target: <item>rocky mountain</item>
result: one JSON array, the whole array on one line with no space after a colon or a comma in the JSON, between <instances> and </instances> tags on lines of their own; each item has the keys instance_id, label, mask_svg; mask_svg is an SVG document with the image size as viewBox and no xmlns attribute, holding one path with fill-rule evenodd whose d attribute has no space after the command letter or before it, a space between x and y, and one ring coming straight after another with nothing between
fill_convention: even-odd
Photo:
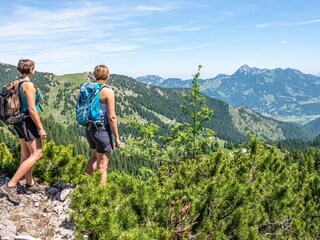
<instances>
[{"instance_id":1,"label":"rocky mountain","mask_svg":"<svg viewBox=\"0 0 320 240\"><path fill-rule=\"evenodd\" d=\"M120 132L124 135L134 134L126 126L128 116L144 123L154 123L160 126L160 134L167 134L169 130L170 125L176 122L181 123L188 120L182 113L180 106L186 103L181 98L181 94L186 93L187 89L170 89L152 86L138 82L132 78L120 75L112 74L110 80L110 86L115 90L117 98L117 112L120 122ZM280 122L243 107L234 108L225 102L212 98L207 98L207 106L214 111L213 116L206 126L216 132L216 137L235 143L243 141L247 139L246 135L251 132L258 138L264 141L276 141L290 138L309 139L314 136L300 127L287 123ZM44 93L44 99L43 104L44 112L40 113L44 118L48 117L53 119L57 122L64 124L71 131L79 131L79 127L75 122L75 107L80 86L93 76L89 73L68 74L61 76L48 73L42 73L38 72L34 79L35 83ZM1 84L5 83L17 74L14 66L6 65L0 65L0 76L5 76L1 80ZM221 75L220 78L229 78L225 75Z\"/></svg>"},{"instance_id":2,"label":"rocky mountain","mask_svg":"<svg viewBox=\"0 0 320 240\"><path fill-rule=\"evenodd\" d=\"M164 79L159 76L155 75L147 75L145 76L144 76L136 78L137 81L143 83L166 88L191 88L192 84L192 80L191 79L187 80L183 80L178 78L170 78ZM197 81L201 84L205 83L205 80L201 79L200 79Z\"/></svg>"},{"instance_id":3,"label":"rocky mountain","mask_svg":"<svg viewBox=\"0 0 320 240\"><path fill-rule=\"evenodd\" d=\"M160 84L165 80L159 76L155 75L145 75L147 76L138 77L136 80L142 83L158 86L162 85Z\"/></svg>"},{"instance_id":4,"label":"rocky mountain","mask_svg":"<svg viewBox=\"0 0 320 240\"><path fill-rule=\"evenodd\" d=\"M274 117L297 116L320 115L320 77L309 74L304 74L298 70L289 68L283 69L279 68L275 69L262 69L249 67L248 65L244 65L231 75L227 75L221 74L213 78L200 81L201 86L201 90L206 96L222 100L226 102L234 107L239 106L244 106L265 115ZM188 83L191 80L183 80L177 79L174 83L163 85L166 80L162 79L160 83L153 81L152 85L162 86L171 88L176 87L189 87L187 84L183 85L179 82L184 82ZM146 83L148 82L147 78L143 78ZM138 82L142 78L138 77Z\"/></svg>"}]
</instances>

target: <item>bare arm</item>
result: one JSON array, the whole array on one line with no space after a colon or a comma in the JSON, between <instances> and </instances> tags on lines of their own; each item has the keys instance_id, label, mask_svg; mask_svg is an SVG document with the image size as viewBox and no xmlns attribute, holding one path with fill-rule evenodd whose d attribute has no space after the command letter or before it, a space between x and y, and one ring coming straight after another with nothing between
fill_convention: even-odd
<instances>
[{"instance_id":1,"label":"bare arm","mask_svg":"<svg viewBox=\"0 0 320 240\"><path fill-rule=\"evenodd\" d=\"M40 134L41 138L42 139L46 138L46 133L41 122L40 118L36 109L34 95L36 92L36 90L34 86L31 82L27 82L22 85L23 94L26 98L28 109L30 115L32 119L36 125Z\"/></svg>"},{"instance_id":2,"label":"bare arm","mask_svg":"<svg viewBox=\"0 0 320 240\"><path fill-rule=\"evenodd\" d=\"M113 90L107 88L103 88L101 92L101 94L103 99L103 103L107 103L108 119L110 126L111 130L115 138L116 143L116 147L121 147L121 143L118 132L118 123L115 111L115 95Z\"/></svg>"}]
</instances>

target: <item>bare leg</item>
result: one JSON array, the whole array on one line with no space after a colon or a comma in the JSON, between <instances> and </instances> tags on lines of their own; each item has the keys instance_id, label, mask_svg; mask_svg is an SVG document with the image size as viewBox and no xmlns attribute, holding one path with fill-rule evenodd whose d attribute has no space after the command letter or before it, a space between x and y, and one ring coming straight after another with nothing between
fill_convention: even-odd
<instances>
[{"instance_id":1,"label":"bare leg","mask_svg":"<svg viewBox=\"0 0 320 240\"><path fill-rule=\"evenodd\" d=\"M29 173L36 162L41 158L42 154L42 140L40 139L34 139L34 140L27 142L26 143L27 148L29 149L30 155L29 157L22 162L16 172L12 178L8 183L9 188L10 187L15 187L21 178Z\"/></svg>"},{"instance_id":2,"label":"bare leg","mask_svg":"<svg viewBox=\"0 0 320 240\"><path fill-rule=\"evenodd\" d=\"M102 186L106 186L107 173L107 169L110 155L110 153L97 153L97 166L99 170L100 173L102 174L101 179L101 184Z\"/></svg>"},{"instance_id":3,"label":"bare leg","mask_svg":"<svg viewBox=\"0 0 320 240\"><path fill-rule=\"evenodd\" d=\"M21 138L19 140L21 148L20 164L30 157L30 153L28 147L27 147L25 139ZM26 182L28 185L32 185L33 183L32 172L31 168L30 171L27 172L25 176Z\"/></svg>"},{"instance_id":4,"label":"bare leg","mask_svg":"<svg viewBox=\"0 0 320 240\"><path fill-rule=\"evenodd\" d=\"M91 157L88 162L86 166L86 170L85 171L87 174L92 175L95 170L96 170L97 166L97 153L95 149L93 149L93 152Z\"/></svg>"}]
</instances>

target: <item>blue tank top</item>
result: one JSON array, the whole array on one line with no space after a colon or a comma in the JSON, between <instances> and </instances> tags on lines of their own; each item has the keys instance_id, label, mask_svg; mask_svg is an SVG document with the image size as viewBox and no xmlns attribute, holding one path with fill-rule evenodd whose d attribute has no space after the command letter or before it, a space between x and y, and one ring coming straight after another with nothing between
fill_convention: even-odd
<instances>
[{"instance_id":1,"label":"blue tank top","mask_svg":"<svg viewBox=\"0 0 320 240\"><path fill-rule=\"evenodd\" d=\"M28 111L28 107L26 97L23 95L22 90L22 84L24 83L22 83L19 88L20 101L21 107L20 106L21 112L26 112ZM37 91L34 95L35 103L36 107L35 105L37 111L39 110L40 106L40 101L42 97L41 93L40 93Z\"/></svg>"}]
</instances>

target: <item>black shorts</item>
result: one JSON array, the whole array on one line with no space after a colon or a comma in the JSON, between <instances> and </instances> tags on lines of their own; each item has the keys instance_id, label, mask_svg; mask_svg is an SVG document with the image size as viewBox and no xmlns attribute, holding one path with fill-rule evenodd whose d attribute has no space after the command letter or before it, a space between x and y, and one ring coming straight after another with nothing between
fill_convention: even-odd
<instances>
[{"instance_id":1,"label":"black shorts","mask_svg":"<svg viewBox=\"0 0 320 240\"><path fill-rule=\"evenodd\" d=\"M40 137L40 135L36 125L32 119L33 118L29 117L25 119L22 122L14 124L14 128L18 134L19 136L19 138L25 139L26 142L28 142Z\"/></svg>"},{"instance_id":2,"label":"black shorts","mask_svg":"<svg viewBox=\"0 0 320 240\"><path fill-rule=\"evenodd\" d=\"M112 151L113 149L112 135L110 127L110 125L98 125L100 126L94 125L88 125L86 128L86 137L91 149L95 149L99 153L108 153Z\"/></svg>"}]
</instances>

